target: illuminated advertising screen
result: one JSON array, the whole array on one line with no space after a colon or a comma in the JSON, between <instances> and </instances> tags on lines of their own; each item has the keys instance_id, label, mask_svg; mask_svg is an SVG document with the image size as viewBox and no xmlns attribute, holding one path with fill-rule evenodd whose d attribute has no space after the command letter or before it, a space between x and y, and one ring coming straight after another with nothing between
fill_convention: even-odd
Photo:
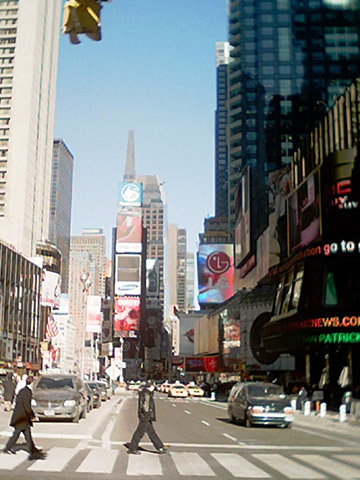
<instances>
[{"instance_id":1,"label":"illuminated advertising screen","mask_svg":"<svg viewBox=\"0 0 360 480\"><path fill-rule=\"evenodd\" d=\"M221 303L233 295L234 270L233 257L233 244L200 244L197 256L198 266L198 300L199 304L207 304L211 303L216 304Z\"/></svg>"},{"instance_id":2,"label":"illuminated advertising screen","mask_svg":"<svg viewBox=\"0 0 360 480\"><path fill-rule=\"evenodd\" d=\"M320 207L319 202L320 198L319 191L319 173L316 172L310 176L295 190L290 195L288 199L289 236L289 252L290 254L302 247L306 246L315 241L320 239Z\"/></svg>"},{"instance_id":3,"label":"illuminated advertising screen","mask_svg":"<svg viewBox=\"0 0 360 480\"><path fill-rule=\"evenodd\" d=\"M142 226L141 211L139 210L133 211L119 212L117 216L116 241L116 253L140 253L142 248Z\"/></svg>"},{"instance_id":4,"label":"illuminated advertising screen","mask_svg":"<svg viewBox=\"0 0 360 480\"><path fill-rule=\"evenodd\" d=\"M126 295L140 295L141 291L141 255L131 254L133 255L117 254L116 257L115 280L115 295L121 296Z\"/></svg>"},{"instance_id":5,"label":"illuminated advertising screen","mask_svg":"<svg viewBox=\"0 0 360 480\"><path fill-rule=\"evenodd\" d=\"M140 297L130 296L124 296L120 297L115 297L114 308L114 332L123 332L135 331L139 330L140 314Z\"/></svg>"},{"instance_id":6,"label":"illuminated advertising screen","mask_svg":"<svg viewBox=\"0 0 360 480\"><path fill-rule=\"evenodd\" d=\"M86 332L99 333L101 332L102 322L101 299L101 296L87 295L86 322Z\"/></svg>"},{"instance_id":7,"label":"illuminated advertising screen","mask_svg":"<svg viewBox=\"0 0 360 480\"><path fill-rule=\"evenodd\" d=\"M126 182L120 182L119 185L118 202L118 206L138 206L138 207L142 206L142 183Z\"/></svg>"}]
</instances>

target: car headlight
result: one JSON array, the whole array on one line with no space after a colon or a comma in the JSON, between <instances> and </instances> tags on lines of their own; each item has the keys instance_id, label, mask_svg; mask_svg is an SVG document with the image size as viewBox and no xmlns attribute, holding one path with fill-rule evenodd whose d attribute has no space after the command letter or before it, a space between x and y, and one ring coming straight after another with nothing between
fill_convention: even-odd
<instances>
[{"instance_id":1,"label":"car headlight","mask_svg":"<svg viewBox=\"0 0 360 480\"><path fill-rule=\"evenodd\" d=\"M35 399L32 399L31 402L32 407L33 406L37 406L37 403Z\"/></svg>"},{"instance_id":2,"label":"car headlight","mask_svg":"<svg viewBox=\"0 0 360 480\"><path fill-rule=\"evenodd\" d=\"M248 409L251 413L260 413L264 412L264 407L262 406L249 406Z\"/></svg>"},{"instance_id":3,"label":"car headlight","mask_svg":"<svg viewBox=\"0 0 360 480\"><path fill-rule=\"evenodd\" d=\"M289 407L285 407L284 409L284 413L288 415L292 415L294 413L293 408L288 406Z\"/></svg>"},{"instance_id":4,"label":"car headlight","mask_svg":"<svg viewBox=\"0 0 360 480\"><path fill-rule=\"evenodd\" d=\"M64 402L64 406L67 407L72 407L76 405L76 401L74 400L67 400Z\"/></svg>"}]
</instances>

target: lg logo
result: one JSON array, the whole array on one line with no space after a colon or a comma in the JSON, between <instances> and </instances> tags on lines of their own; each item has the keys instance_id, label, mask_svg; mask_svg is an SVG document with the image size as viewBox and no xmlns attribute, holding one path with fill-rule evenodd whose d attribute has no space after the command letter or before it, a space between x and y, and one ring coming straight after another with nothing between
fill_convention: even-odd
<instances>
[{"instance_id":1,"label":"lg logo","mask_svg":"<svg viewBox=\"0 0 360 480\"><path fill-rule=\"evenodd\" d=\"M221 274L227 271L231 265L230 259L228 255L223 252L212 252L207 258L207 262L206 260L208 270L213 273L217 274Z\"/></svg>"}]
</instances>

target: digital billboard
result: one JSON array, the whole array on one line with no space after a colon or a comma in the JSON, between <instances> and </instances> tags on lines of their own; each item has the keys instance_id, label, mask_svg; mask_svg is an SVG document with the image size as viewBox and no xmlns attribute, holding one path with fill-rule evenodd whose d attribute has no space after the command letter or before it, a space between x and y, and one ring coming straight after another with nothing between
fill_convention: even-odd
<instances>
[{"instance_id":1,"label":"digital billboard","mask_svg":"<svg viewBox=\"0 0 360 480\"><path fill-rule=\"evenodd\" d=\"M135 331L139 330L140 314L140 297L130 296L124 296L120 297L115 297L114 306L114 332L124 332Z\"/></svg>"},{"instance_id":2,"label":"digital billboard","mask_svg":"<svg viewBox=\"0 0 360 480\"><path fill-rule=\"evenodd\" d=\"M140 253L142 249L142 224L141 211L140 210L131 210L122 212L118 212L117 216L116 239L116 253Z\"/></svg>"},{"instance_id":3,"label":"digital billboard","mask_svg":"<svg viewBox=\"0 0 360 480\"><path fill-rule=\"evenodd\" d=\"M102 321L101 300L101 296L88 295L86 298L87 302L86 317L86 331L94 333L101 333Z\"/></svg>"},{"instance_id":4,"label":"digital billboard","mask_svg":"<svg viewBox=\"0 0 360 480\"><path fill-rule=\"evenodd\" d=\"M315 241L320 239L320 206L319 183L319 173L316 172L311 175L302 183L289 195L288 200L289 237L289 255L299 248L306 246Z\"/></svg>"},{"instance_id":5,"label":"digital billboard","mask_svg":"<svg viewBox=\"0 0 360 480\"><path fill-rule=\"evenodd\" d=\"M211 303L216 304L221 303L233 295L234 272L233 253L233 244L200 244L197 255L198 269L198 300L199 304L207 304Z\"/></svg>"},{"instance_id":6,"label":"digital billboard","mask_svg":"<svg viewBox=\"0 0 360 480\"><path fill-rule=\"evenodd\" d=\"M126 295L140 295L141 289L141 255L134 254L130 255L122 254L116 254L115 283L115 295L121 296Z\"/></svg>"},{"instance_id":7,"label":"digital billboard","mask_svg":"<svg viewBox=\"0 0 360 480\"><path fill-rule=\"evenodd\" d=\"M118 206L136 206L140 207L142 204L142 184L133 182L119 182L118 202Z\"/></svg>"}]
</instances>

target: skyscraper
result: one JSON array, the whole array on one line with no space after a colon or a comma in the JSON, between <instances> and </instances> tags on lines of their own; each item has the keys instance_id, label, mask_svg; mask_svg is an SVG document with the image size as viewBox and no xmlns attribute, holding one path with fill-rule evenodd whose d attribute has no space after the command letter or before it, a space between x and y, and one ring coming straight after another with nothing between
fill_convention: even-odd
<instances>
[{"instance_id":1,"label":"skyscraper","mask_svg":"<svg viewBox=\"0 0 360 480\"><path fill-rule=\"evenodd\" d=\"M35 254L36 242L48 238L54 113L61 9L61 2L54 0L13 0L0 2L0 194L0 239L14 246L24 254L29 256Z\"/></svg>"},{"instance_id":2,"label":"skyscraper","mask_svg":"<svg viewBox=\"0 0 360 480\"><path fill-rule=\"evenodd\" d=\"M255 251L255 241L267 225L267 176L268 172L290 164L293 151L298 145L301 137L308 135L316 122L333 100L333 95L341 92L345 85L349 85L360 70L360 0L229 0L229 41L232 47L229 67L228 116L230 224L235 230L236 244L242 244L237 257L237 266L244 264Z\"/></svg>"},{"instance_id":3,"label":"skyscraper","mask_svg":"<svg viewBox=\"0 0 360 480\"><path fill-rule=\"evenodd\" d=\"M80 252L86 252L90 254L90 260L94 262L96 266L93 288L93 295L104 297L105 291L106 256L106 239L102 228L88 228L82 230L82 235L75 235L71 236L70 245L70 249L71 253Z\"/></svg>"},{"instance_id":4,"label":"skyscraper","mask_svg":"<svg viewBox=\"0 0 360 480\"><path fill-rule=\"evenodd\" d=\"M168 282L167 287L169 290L168 300L170 309L170 315L173 311L174 305L178 310L187 311L187 298L186 294L187 266L186 239L186 229L179 229L176 224L170 224L168 230L167 238L168 236L168 273L167 271Z\"/></svg>"},{"instance_id":5,"label":"skyscraper","mask_svg":"<svg viewBox=\"0 0 360 480\"><path fill-rule=\"evenodd\" d=\"M69 275L70 234L71 222L72 188L73 174L73 156L62 139L54 140L53 151L51 194L50 215L49 236L49 240L57 246L61 252L62 258L62 265L61 278L62 276L61 288L63 293L68 293Z\"/></svg>"},{"instance_id":6,"label":"skyscraper","mask_svg":"<svg viewBox=\"0 0 360 480\"><path fill-rule=\"evenodd\" d=\"M228 119L227 100L228 78L228 67L230 52L230 46L228 42L216 42L216 101L215 124L215 216L220 217L228 217L228 160L226 131Z\"/></svg>"}]
</instances>

